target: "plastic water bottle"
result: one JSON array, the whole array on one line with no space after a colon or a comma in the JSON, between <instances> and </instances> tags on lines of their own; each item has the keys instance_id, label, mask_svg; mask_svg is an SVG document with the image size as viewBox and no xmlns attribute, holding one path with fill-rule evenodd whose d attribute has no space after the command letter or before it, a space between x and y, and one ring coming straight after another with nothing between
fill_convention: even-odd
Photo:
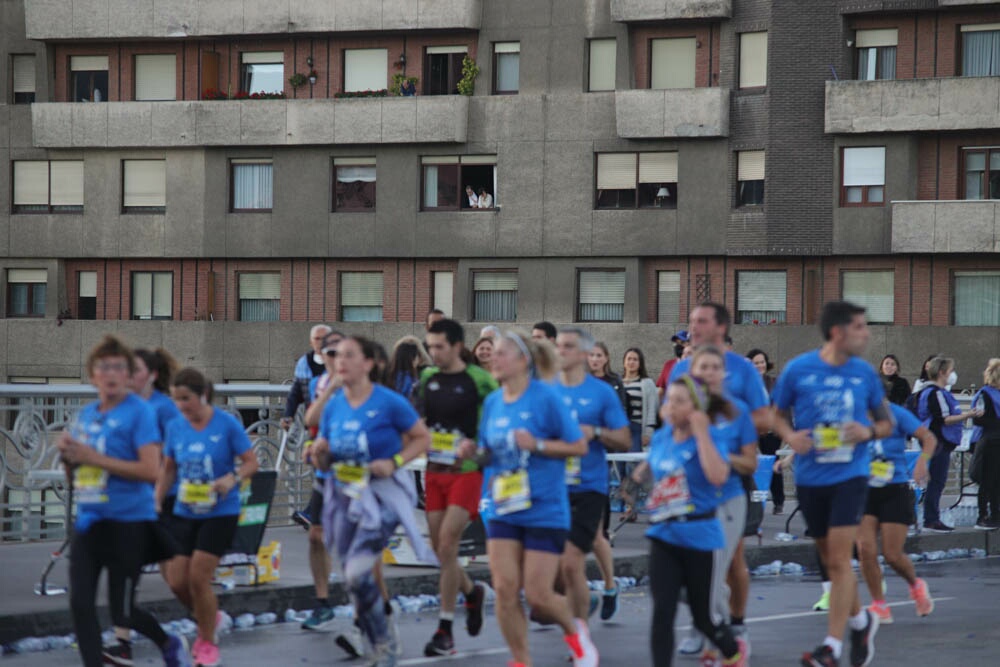
<instances>
[{"instance_id":1,"label":"plastic water bottle","mask_svg":"<svg viewBox=\"0 0 1000 667\"><path fill-rule=\"evenodd\" d=\"M945 559L947 555L944 551L933 551L925 554L926 560L931 562L940 561Z\"/></svg>"},{"instance_id":2,"label":"plastic water bottle","mask_svg":"<svg viewBox=\"0 0 1000 667\"><path fill-rule=\"evenodd\" d=\"M913 563L923 562L925 559L924 553L912 553L907 555Z\"/></svg>"},{"instance_id":3,"label":"plastic water bottle","mask_svg":"<svg viewBox=\"0 0 1000 667\"><path fill-rule=\"evenodd\" d=\"M802 565L794 562L789 562L782 565L781 570L781 575L796 576L800 576L804 573L804 569Z\"/></svg>"},{"instance_id":4,"label":"plastic water bottle","mask_svg":"<svg viewBox=\"0 0 1000 667\"><path fill-rule=\"evenodd\" d=\"M74 635L66 635L64 636L51 636L45 638L46 646L47 650L62 650L71 647L75 640Z\"/></svg>"},{"instance_id":5,"label":"plastic water bottle","mask_svg":"<svg viewBox=\"0 0 1000 667\"><path fill-rule=\"evenodd\" d=\"M947 554L949 559L959 559L968 558L970 554L969 550L964 548L953 548L948 550Z\"/></svg>"},{"instance_id":6,"label":"plastic water bottle","mask_svg":"<svg viewBox=\"0 0 1000 667\"><path fill-rule=\"evenodd\" d=\"M970 558L986 558L987 552L983 549L975 548L970 550Z\"/></svg>"},{"instance_id":7,"label":"plastic water bottle","mask_svg":"<svg viewBox=\"0 0 1000 667\"><path fill-rule=\"evenodd\" d=\"M277 619L277 615L275 613L268 612L257 615L255 618L255 625L268 625L276 623Z\"/></svg>"},{"instance_id":8,"label":"plastic water bottle","mask_svg":"<svg viewBox=\"0 0 1000 667\"><path fill-rule=\"evenodd\" d=\"M790 542L795 540L795 536L789 533L785 532L780 532L775 535L775 540L781 542Z\"/></svg>"},{"instance_id":9,"label":"plastic water bottle","mask_svg":"<svg viewBox=\"0 0 1000 667\"><path fill-rule=\"evenodd\" d=\"M13 653L18 654L31 653L45 651L46 649L46 643L43 639L35 637L28 637L14 642L10 647Z\"/></svg>"},{"instance_id":10,"label":"plastic water bottle","mask_svg":"<svg viewBox=\"0 0 1000 667\"><path fill-rule=\"evenodd\" d=\"M255 623L255 618L253 614L246 613L240 615L235 619L234 624L235 628L240 629L245 629L253 627Z\"/></svg>"},{"instance_id":11,"label":"plastic water bottle","mask_svg":"<svg viewBox=\"0 0 1000 667\"><path fill-rule=\"evenodd\" d=\"M184 618L176 622L176 625L178 633L184 635L192 635L197 633L197 626L195 622L188 618Z\"/></svg>"},{"instance_id":12,"label":"plastic water bottle","mask_svg":"<svg viewBox=\"0 0 1000 667\"><path fill-rule=\"evenodd\" d=\"M224 611L220 610L221 617L217 628L220 635L223 634L228 634L232 630L234 622L232 617Z\"/></svg>"},{"instance_id":13,"label":"plastic water bottle","mask_svg":"<svg viewBox=\"0 0 1000 667\"><path fill-rule=\"evenodd\" d=\"M294 623L298 621L298 615L295 609L289 608L284 612L283 619L284 623Z\"/></svg>"}]
</instances>

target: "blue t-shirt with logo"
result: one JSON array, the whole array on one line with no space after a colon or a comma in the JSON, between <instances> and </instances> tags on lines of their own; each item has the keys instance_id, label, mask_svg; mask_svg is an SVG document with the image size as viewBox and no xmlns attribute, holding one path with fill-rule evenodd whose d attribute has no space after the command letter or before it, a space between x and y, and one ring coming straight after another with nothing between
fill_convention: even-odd
<instances>
[{"instance_id":1,"label":"blue t-shirt with logo","mask_svg":"<svg viewBox=\"0 0 1000 667\"><path fill-rule=\"evenodd\" d=\"M749 359L727 349L724 354L724 364L725 370L724 389L727 398L735 398L745 403L751 413L769 405L768 393L759 372ZM683 375L690 374L691 358L680 360L675 364L669 378L669 382L673 383Z\"/></svg>"},{"instance_id":2,"label":"blue t-shirt with logo","mask_svg":"<svg viewBox=\"0 0 1000 667\"><path fill-rule=\"evenodd\" d=\"M161 437L159 442L162 442L167 430L167 427L174 419L181 418L181 415L172 399L154 388L147 402L153 407ZM168 491L166 495L168 498L176 496L178 481L175 479L174 483Z\"/></svg>"},{"instance_id":3,"label":"blue t-shirt with logo","mask_svg":"<svg viewBox=\"0 0 1000 667\"><path fill-rule=\"evenodd\" d=\"M328 441L332 460L362 464L381 459L390 459L402 450L401 434L410 430L419 421L419 415L405 398L391 390L379 385L374 385L370 397L356 408L350 405L344 392L340 391L331 397L324 409L320 422L319 435Z\"/></svg>"},{"instance_id":4,"label":"blue t-shirt with logo","mask_svg":"<svg viewBox=\"0 0 1000 667\"><path fill-rule=\"evenodd\" d=\"M517 447L514 436L516 430L524 429L540 440L559 440L572 444L584 437L579 426L553 387L539 380L532 379L521 396L511 403L505 402L501 388L489 395L484 402L478 444L491 452L491 459L484 471L484 482L480 511L484 521L495 520L519 526L549 528L568 530L570 522L569 502L565 478L566 460L521 450ZM527 470L531 504L528 508L499 516L495 514L492 499L492 481L499 474L520 470Z\"/></svg>"},{"instance_id":5,"label":"blue t-shirt with logo","mask_svg":"<svg viewBox=\"0 0 1000 667\"><path fill-rule=\"evenodd\" d=\"M710 483L705 476L698 454L696 441L693 436L675 443L672 426L668 424L655 432L650 443L648 462L655 484L664 478L675 473L679 469L683 469L692 506L691 515L705 514L716 508L723 502L721 488ZM652 524L646 533L647 537L678 546L705 551L720 549L726 545L720 520L716 517L687 521L668 521ZM721 457L728 462L727 450L720 444L720 434L715 426L709 428L709 433Z\"/></svg>"},{"instance_id":6,"label":"blue t-shirt with logo","mask_svg":"<svg viewBox=\"0 0 1000 667\"><path fill-rule=\"evenodd\" d=\"M102 414L99 409L99 402L93 402L82 409L70 435L107 456L127 461L139 461L139 448L148 445L154 445L162 440L153 408L139 396L130 393L117 405ZM95 521L105 520L132 522L156 519L153 496L153 484L137 480L127 479L106 472L86 476L90 483L86 490L78 483L78 507L76 529L84 533ZM80 471L77 478L81 480L87 471Z\"/></svg>"},{"instance_id":7,"label":"blue t-shirt with logo","mask_svg":"<svg viewBox=\"0 0 1000 667\"><path fill-rule=\"evenodd\" d=\"M883 385L873 368L863 359L854 356L840 366L833 366L822 360L818 350L799 355L789 363L779 378L773 392L773 402L778 409L792 411L792 429L813 431L814 448L803 455L796 455L795 476L796 483L803 486L823 486L836 484L855 477L869 477L869 449L867 443L858 443L853 446L853 453L849 461L824 463L817 460L817 439L815 433L817 427L835 427L847 422L854 421L866 426L872 426L868 413L879 409L885 398Z\"/></svg>"},{"instance_id":8,"label":"blue t-shirt with logo","mask_svg":"<svg viewBox=\"0 0 1000 667\"><path fill-rule=\"evenodd\" d=\"M720 414L713 423L716 444L729 455L740 454L742 449L746 445L758 443L757 432L746 404L736 398L729 398L730 403L734 406L736 414L730 419ZM740 474L732 469L721 490L723 503L745 493Z\"/></svg>"},{"instance_id":9,"label":"blue t-shirt with logo","mask_svg":"<svg viewBox=\"0 0 1000 667\"><path fill-rule=\"evenodd\" d=\"M235 473L235 459L250 450L252 445L240 422L231 415L214 407L212 417L202 431L197 430L184 418L172 421L168 427L165 439L164 455L176 462L176 483L190 482L200 484L210 483L230 473ZM210 509L195 509L178 499L174 507L174 516L202 519L238 515L240 511L239 484L236 484L224 497L218 498Z\"/></svg>"},{"instance_id":10,"label":"blue t-shirt with logo","mask_svg":"<svg viewBox=\"0 0 1000 667\"><path fill-rule=\"evenodd\" d=\"M613 430L628 427L629 421L619 398L610 385L588 374L580 384L572 387L555 382L553 386L562 399L564 404L579 424ZM588 443L588 453L579 460L579 483L568 484L569 493L594 492L608 494L608 471L605 445L595 438Z\"/></svg>"},{"instance_id":11,"label":"blue t-shirt with logo","mask_svg":"<svg viewBox=\"0 0 1000 667\"><path fill-rule=\"evenodd\" d=\"M895 420L894 430L888 438L871 441L869 444L870 454L873 460L884 460L892 462L894 470L892 479L888 482L895 484L909 482L908 465L906 457L906 444L909 437L913 436L922 425L921 421L914 414L904 407L894 404L889 404L890 409Z\"/></svg>"}]
</instances>

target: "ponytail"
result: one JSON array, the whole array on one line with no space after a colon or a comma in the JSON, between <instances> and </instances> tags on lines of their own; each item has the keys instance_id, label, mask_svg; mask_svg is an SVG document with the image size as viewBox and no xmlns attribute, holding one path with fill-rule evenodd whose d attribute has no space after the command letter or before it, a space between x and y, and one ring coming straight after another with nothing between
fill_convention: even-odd
<instances>
[{"instance_id":1,"label":"ponytail","mask_svg":"<svg viewBox=\"0 0 1000 667\"><path fill-rule=\"evenodd\" d=\"M162 347L151 350L141 348L134 350L134 355L142 359L150 373L155 373L157 377L153 384L153 388L162 393L169 393L172 375L178 370L178 364L172 355Z\"/></svg>"},{"instance_id":2,"label":"ponytail","mask_svg":"<svg viewBox=\"0 0 1000 667\"><path fill-rule=\"evenodd\" d=\"M712 423L720 414L730 420L735 414L734 406L722 396L711 392L705 384L696 378L686 374L676 380L673 384L684 387L689 393L696 409L706 413Z\"/></svg>"},{"instance_id":3,"label":"ponytail","mask_svg":"<svg viewBox=\"0 0 1000 667\"><path fill-rule=\"evenodd\" d=\"M553 346L547 339L541 341L531 338L525 331L512 329L505 332L501 338L512 341L520 352L528 361L529 373L532 377L548 381L555 377L558 370L557 354Z\"/></svg>"}]
</instances>

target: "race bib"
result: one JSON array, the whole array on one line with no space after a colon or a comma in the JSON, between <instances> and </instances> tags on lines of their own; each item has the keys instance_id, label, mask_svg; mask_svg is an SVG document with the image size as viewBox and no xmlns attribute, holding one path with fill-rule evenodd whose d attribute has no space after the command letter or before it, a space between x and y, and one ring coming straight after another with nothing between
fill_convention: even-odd
<instances>
[{"instance_id":1,"label":"race bib","mask_svg":"<svg viewBox=\"0 0 1000 667\"><path fill-rule=\"evenodd\" d=\"M567 485L578 485L582 482L581 473L581 461L580 457L568 457L566 461L565 481Z\"/></svg>"},{"instance_id":2,"label":"race bib","mask_svg":"<svg viewBox=\"0 0 1000 667\"><path fill-rule=\"evenodd\" d=\"M871 460L870 467L869 486L879 488L884 487L892 481L894 474L894 464L892 461L880 460Z\"/></svg>"},{"instance_id":3,"label":"race bib","mask_svg":"<svg viewBox=\"0 0 1000 667\"><path fill-rule=\"evenodd\" d=\"M825 425L815 427L813 431L814 446L816 451L816 462L825 464L836 463L849 463L853 460L854 446L843 444L841 436L841 428L837 425Z\"/></svg>"},{"instance_id":4,"label":"race bib","mask_svg":"<svg viewBox=\"0 0 1000 667\"><path fill-rule=\"evenodd\" d=\"M457 448L462 436L458 434L443 432L432 432L430 449L428 453L428 462L449 466L453 466L457 460Z\"/></svg>"},{"instance_id":5,"label":"race bib","mask_svg":"<svg viewBox=\"0 0 1000 667\"><path fill-rule=\"evenodd\" d=\"M650 513L650 520L654 523L662 522L692 513L694 509L685 473L682 467L659 480L655 485L649 495L647 502L647 508Z\"/></svg>"},{"instance_id":6,"label":"race bib","mask_svg":"<svg viewBox=\"0 0 1000 667\"><path fill-rule=\"evenodd\" d=\"M494 478L492 485L492 493L495 512L500 516L524 510L531 507L531 491L527 471L523 470L503 473Z\"/></svg>"},{"instance_id":7,"label":"race bib","mask_svg":"<svg viewBox=\"0 0 1000 667\"><path fill-rule=\"evenodd\" d=\"M334 465L334 477L337 484L346 495L353 499L358 499L369 484L370 472L366 466L361 466L344 463L339 463Z\"/></svg>"},{"instance_id":8,"label":"race bib","mask_svg":"<svg viewBox=\"0 0 1000 667\"><path fill-rule=\"evenodd\" d=\"M82 504L99 504L108 502L107 490L108 472L100 467L83 465L77 467L74 471L74 489L76 502Z\"/></svg>"},{"instance_id":9,"label":"race bib","mask_svg":"<svg viewBox=\"0 0 1000 667\"><path fill-rule=\"evenodd\" d=\"M213 491L211 482L203 482L192 480L182 480L179 485L178 490L178 501L188 506L195 512L206 512L212 509L215 505L217 501L217 494Z\"/></svg>"}]
</instances>

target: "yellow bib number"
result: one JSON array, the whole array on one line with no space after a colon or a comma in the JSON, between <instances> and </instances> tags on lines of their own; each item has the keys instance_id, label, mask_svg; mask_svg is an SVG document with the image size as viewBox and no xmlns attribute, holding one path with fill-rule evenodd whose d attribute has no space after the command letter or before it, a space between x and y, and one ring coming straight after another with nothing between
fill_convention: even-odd
<instances>
[{"instance_id":1,"label":"yellow bib number","mask_svg":"<svg viewBox=\"0 0 1000 667\"><path fill-rule=\"evenodd\" d=\"M432 432L430 450L428 454L428 461L434 463L449 466L454 465L457 459L457 447L460 436L452 433L442 432Z\"/></svg>"},{"instance_id":2,"label":"yellow bib number","mask_svg":"<svg viewBox=\"0 0 1000 667\"><path fill-rule=\"evenodd\" d=\"M528 475L525 469L513 472L509 472L498 475L493 482L493 497L496 513L500 516L531 508L531 493Z\"/></svg>"},{"instance_id":3,"label":"yellow bib number","mask_svg":"<svg viewBox=\"0 0 1000 667\"><path fill-rule=\"evenodd\" d=\"M565 480L567 485L578 485L582 483L581 472L581 461L580 457L570 457L566 459L566 467Z\"/></svg>"},{"instance_id":4,"label":"yellow bib number","mask_svg":"<svg viewBox=\"0 0 1000 667\"><path fill-rule=\"evenodd\" d=\"M853 458L854 447L843 443L841 436L841 428L837 425L822 425L814 428L813 435L817 463L849 463Z\"/></svg>"},{"instance_id":5,"label":"yellow bib number","mask_svg":"<svg viewBox=\"0 0 1000 667\"><path fill-rule=\"evenodd\" d=\"M75 469L74 476L74 485L77 502L85 504L105 503L108 501L107 490L108 473L104 469L94 466L80 466Z\"/></svg>"},{"instance_id":6,"label":"yellow bib number","mask_svg":"<svg viewBox=\"0 0 1000 667\"><path fill-rule=\"evenodd\" d=\"M339 486L347 496L355 499L359 498L364 490L368 485L370 473L366 466L361 466L344 463L334 464L334 472L335 478Z\"/></svg>"},{"instance_id":7,"label":"yellow bib number","mask_svg":"<svg viewBox=\"0 0 1000 667\"><path fill-rule=\"evenodd\" d=\"M873 487L882 487L891 482L894 475L894 463L890 461L874 460L870 464L870 472L869 485Z\"/></svg>"},{"instance_id":8,"label":"yellow bib number","mask_svg":"<svg viewBox=\"0 0 1000 667\"><path fill-rule=\"evenodd\" d=\"M178 489L178 498L181 503L189 506L195 510L207 511L216 505L216 494L212 489L212 484L207 482L201 482L190 480L182 480Z\"/></svg>"}]
</instances>

